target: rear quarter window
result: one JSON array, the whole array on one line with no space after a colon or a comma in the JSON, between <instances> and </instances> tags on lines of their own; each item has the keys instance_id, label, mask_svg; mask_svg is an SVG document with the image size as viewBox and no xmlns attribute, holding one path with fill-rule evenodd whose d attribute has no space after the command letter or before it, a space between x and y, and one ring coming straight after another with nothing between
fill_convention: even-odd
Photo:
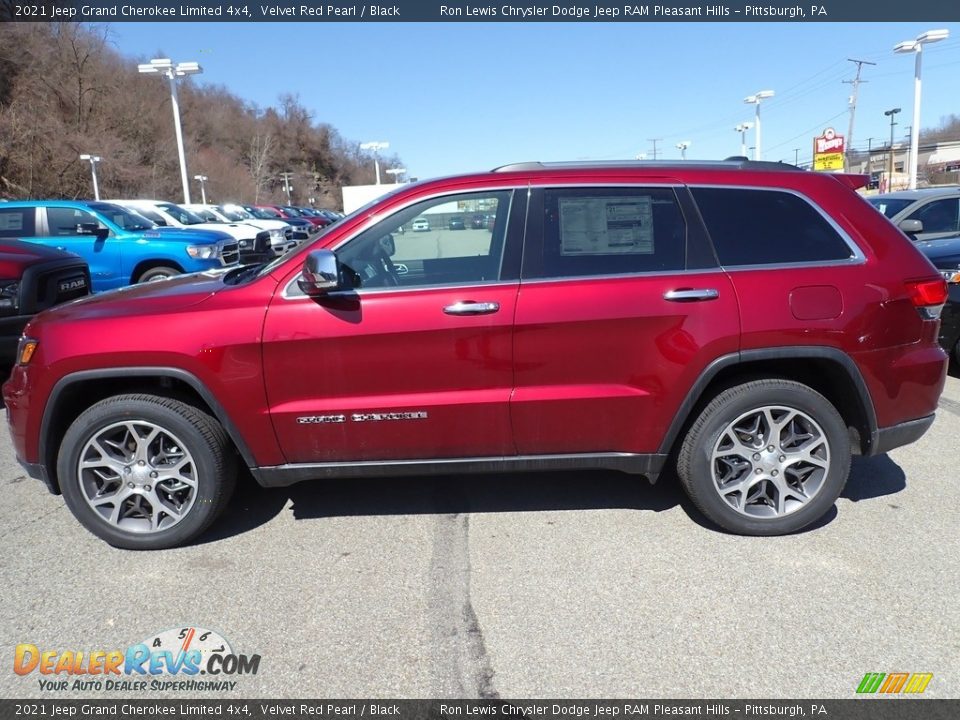
<instances>
[{"instance_id":1,"label":"rear quarter window","mask_svg":"<svg viewBox=\"0 0 960 720\"><path fill-rule=\"evenodd\" d=\"M855 253L831 223L805 199L792 193L778 190L723 188L691 188L692 193L717 253L720 264L725 267L841 261L855 257Z\"/></svg>"},{"instance_id":2,"label":"rear quarter window","mask_svg":"<svg viewBox=\"0 0 960 720\"><path fill-rule=\"evenodd\" d=\"M0 238L12 238L35 237L35 209L31 207L27 208L6 208L0 207Z\"/></svg>"}]
</instances>

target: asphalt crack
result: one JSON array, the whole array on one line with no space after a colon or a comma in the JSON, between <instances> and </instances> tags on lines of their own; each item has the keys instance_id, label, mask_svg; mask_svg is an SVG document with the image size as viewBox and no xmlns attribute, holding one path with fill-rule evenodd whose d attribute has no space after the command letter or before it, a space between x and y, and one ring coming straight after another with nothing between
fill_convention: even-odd
<instances>
[{"instance_id":1,"label":"asphalt crack","mask_svg":"<svg viewBox=\"0 0 960 720\"><path fill-rule=\"evenodd\" d=\"M437 697L495 699L499 697L493 685L494 673L488 657L482 631L470 598L469 515L464 513L438 515L430 568L430 585L427 604L431 646L434 658L434 684Z\"/></svg>"}]
</instances>

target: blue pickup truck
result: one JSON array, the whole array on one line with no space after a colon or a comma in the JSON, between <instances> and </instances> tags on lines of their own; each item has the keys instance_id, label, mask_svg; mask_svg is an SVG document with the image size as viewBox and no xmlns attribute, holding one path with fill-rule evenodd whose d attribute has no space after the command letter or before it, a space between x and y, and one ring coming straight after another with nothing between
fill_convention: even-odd
<instances>
[{"instance_id":1,"label":"blue pickup truck","mask_svg":"<svg viewBox=\"0 0 960 720\"><path fill-rule=\"evenodd\" d=\"M203 271L239 264L239 251L237 240L220 231L161 228L131 210L110 203L46 200L42 201L19 201L0 203L0 239L18 239L72 252L82 257L89 265L92 290L98 292L184 273Z\"/></svg>"}]
</instances>

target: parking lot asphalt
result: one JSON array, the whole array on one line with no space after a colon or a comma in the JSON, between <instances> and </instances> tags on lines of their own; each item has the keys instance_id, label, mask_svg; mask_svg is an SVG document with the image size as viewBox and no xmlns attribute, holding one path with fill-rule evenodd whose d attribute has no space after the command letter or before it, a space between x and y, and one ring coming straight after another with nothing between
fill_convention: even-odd
<instances>
[{"instance_id":1,"label":"parking lot asphalt","mask_svg":"<svg viewBox=\"0 0 960 720\"><path fill-rule=\"evenodd\" d=\"M848 486L832 512L816 527L786 538L745 538L711 529L669 478L653 487L629 476L606 472L318 482L267 491L246 480L224 516L198 543L183 549L146 553L111 549L76 523L60 498L50 495L16 465L6 432L0 440L0 698L318 697L687 698L850 698L866 672L931 672L926 696L960 698L960 539L958 533L960 434L960 379L949 377L936 422L922 441L876 458L855 458ZM180 626L216 630L240 653L262 656L256 675L232 676L234 691L41 691L38 672L19 677L11 669L16 644L32 643L42 650L122 650L162 631Z\"/></svg>"}]
</instances>

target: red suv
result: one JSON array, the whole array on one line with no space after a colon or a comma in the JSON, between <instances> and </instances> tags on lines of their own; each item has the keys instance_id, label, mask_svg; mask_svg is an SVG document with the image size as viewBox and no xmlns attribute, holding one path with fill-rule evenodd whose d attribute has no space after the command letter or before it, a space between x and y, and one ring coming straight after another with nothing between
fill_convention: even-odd
<instances>
[{"instance_id":1,"label":"red suv","mask_svg":"<svg viewBox=\"0 0 960 720\"><path fill-rule=\"evenodd\" d=\"M944 280L901 232L854 192L851 177L808 172L775 163L731 162L673 164L519 164L484 173L406 185L347 217L314 242L270 263L171 279L85 300L45 313L28 326L4 396L17 455L30 474L64 497L79 522L114 546L158 549L185 543L203 531L226 505L240 461L263 486L283 486L312 478L390 476L499 471L611 468L655 480L670 466L698 508L719 527L743 534L772 535L796 531L824 516L842 490L853 454L874 455L916 440L931 426L946 372L946 355L937 343L938 315L947 295ZM441 220L422 233L400 233L416 218L441 219L453 214L490 216L492 225L450 233Z\"/></svg>"}]
</instances>

